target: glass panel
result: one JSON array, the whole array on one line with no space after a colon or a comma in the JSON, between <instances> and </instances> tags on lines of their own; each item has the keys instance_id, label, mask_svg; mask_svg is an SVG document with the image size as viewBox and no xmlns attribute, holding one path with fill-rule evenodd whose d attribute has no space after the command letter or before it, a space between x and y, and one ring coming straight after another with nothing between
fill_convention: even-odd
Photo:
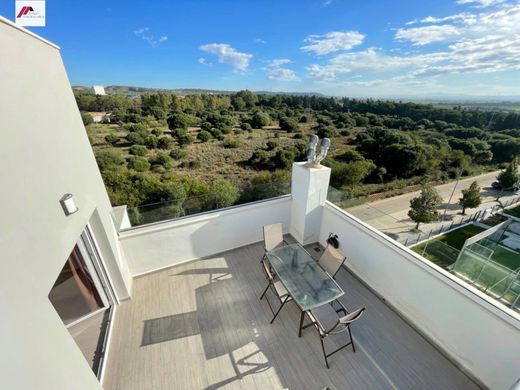
<instances>
[{"instance_id":1,"label":"glass panel","mask_svg":"<svg viewBox=\"0 0 520 390\"><path fill-rule=\"evenodd\" d=\"M49 299L63 321L65 325L69 324L99 309L104 307L102 300L97 290L90 274L85 264L78 246L76 245L60 273L56 281L49 294Z\"/></svg>"},{"instance_id":2,"label":"glass panel","mask_svg":"<svg viewBox=\"0 0 520 390\"><path fill-rule=\"evenodd\" d=\"M281 247L267 253L267 257L270 263L277 275L301 309L305 311L317 307L334 300L343 295L343 291L330 276L321 269L317 263L304 248L297 244L293 244Z\"/></svg>"},{"instance_id":3,"label":"glass panel","mask_svg":"<svg viewBox=\"0 0 520 390\"><path fill-rule=\"evenodd\" d=\"M227 207L239 205L289 194L291 190L291 183L288 179L287 181L263 183L251 186L243 190L240 194L231 195L224 193L209 193L204 195L187 197L150 204L146 204L135 207L128 207L127 210L132 227L163 221L210 211Z\"/></svg>"}]
</instances>

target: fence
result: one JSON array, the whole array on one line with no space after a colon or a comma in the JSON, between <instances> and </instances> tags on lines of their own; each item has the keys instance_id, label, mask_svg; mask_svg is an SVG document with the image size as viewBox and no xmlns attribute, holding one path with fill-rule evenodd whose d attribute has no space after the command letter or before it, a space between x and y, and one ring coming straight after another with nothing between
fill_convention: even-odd
<instances>
[{"instance_id":1,"label":"fence","mask_svg":"<svg viewBox=\"0 0 520 390\"><path fill-rule=\"evenodd\" d=\"M412 246L418 244L419 242L427 240L444 232L446 232L470 223L475 222L482 220L485 214L485 209L468 216L463 216L457 220L455 219L450 222L440 224L440 226L430 229L430 231L426 233L424 232L420 232L415 236L401 237L397 240L402 243L406 246Z\"/></svg>"}]
</instances>

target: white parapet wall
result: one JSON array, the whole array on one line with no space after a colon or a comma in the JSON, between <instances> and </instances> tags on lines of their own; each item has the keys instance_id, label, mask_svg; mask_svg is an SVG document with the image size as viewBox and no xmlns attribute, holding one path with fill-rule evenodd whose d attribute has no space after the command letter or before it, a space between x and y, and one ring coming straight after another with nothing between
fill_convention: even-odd
<instances>
[{"instance_id":1,"label":"white parapet wall","mask_svg":"<svg viewBox=\"0 0 520 390\"><path fill-rule=\"evenodd\" d=\"M325 245L329 232L338 234L340 245L339 249L347 258L346 266L395 309L417 329L435 344L463 370L486 386L492 389L508 389L520 377L520 315L504 307L500 307L489 297L424 259L412 251L351 215L328 202L324 206L321 226L320 243Z\"/></svg>"},{"instance_id":2,"label":"white parapet wall","mask_svg":"<svg viewBox=\"0 0 520 390\"><path fill-rule=\"evenodd\" d=\"M262 226L275 223L282 223L284 234L289 231L291 208L291 195L215 211L133 229L120 234L120 242L127 259L131 274L137 276L175 265L184 262L216 254L263 240Z\"/></svg>"}]
</instances>

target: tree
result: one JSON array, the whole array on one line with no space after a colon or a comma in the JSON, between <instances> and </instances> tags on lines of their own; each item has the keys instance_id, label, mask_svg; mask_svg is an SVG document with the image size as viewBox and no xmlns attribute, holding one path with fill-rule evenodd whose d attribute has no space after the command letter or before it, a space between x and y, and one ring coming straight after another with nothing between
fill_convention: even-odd
<instances>
[{"instance_id":1,"label":"tree","mask_svg":"<svg viewBox=\"0 0 520 390\"><path fill-rule=\"evenodd\" d=\"M150 167L151 166L149 162L143 157L135 156L131 156L128 160L128 168L133 169L139 172L143 172L147 171Z\"/></svg>"},{"instance_id":2,"label":"tree","mask_svg":"<svg viewBox=\"0 0 520 390\"><path fill-rule=\"evenodd\" d=\"M417 230L420 223L427 223L435 221L439 218L439 214L437 210L441 204L442 199L435 188L426 185L421 191L420 195L410 201L410 208L408 215L413 221L417 223L416 228Z\"/></svg>"},{"instance_id":3,"label":"tree","mask_svg":"<svg viewBox=\"0 0 520 390\"><path fill-rule=\"evenodd\" d=\"M194 142L194 137L185 130L187 129L178 128L174 130L172 130L172 134L176 139L180 147L184 147Z\"/></svg>"},{"instance_id":4,"label":"tree","mask_svg":"<svg viewBox=\"0 0 520 390\"><path fill-rule=\"evenodd\" d=\"M462 196L459 200L459 204L463 207L462 214L466 214L465 213L466 208L473 208L478 207L481 203L480 188L477 182L475 181L471 183L470 188L462 190Z\"/></svg>"},{"instance_id":5,"label":"tree","mask_svg":"<svg viewBox=\"0 0 520 390\"><path fill-rule=\"evenodd\" d=\"M103 171L110 167L115 166L124 165L125 161L121 154L114 150L102 150L96 154L96 159L99 169Z\"/></svg>"},{"instance_id":6,"label":"tree","mask_svg":"<svg viewBox=\"0 0 520 390\"><path fill-rule=\"evenodd\" d=\"M384 176L386 175L387 171L385 167L379 167L376 169L376 173L381 183L385 182L384 181Z\"/></svg>"},{"instance_id":7,"label":"tree","mask_svg":"<svg viewBox=\"0 0 520 390\"><path fill-rule=\"evenodd\" d=\"M375 166L373 162L369 160L363 159L361 160L353 161L346 163L338 163L332 164L331 181L332 186L336 187L340 187L344 186L353 187L358 185L374 170Z\"/></svg>"},{"instance_id":8,"label":"tree","mask_svg":"<svg viewBox=\"0 0 520 390\"><path fill-rule=\"evenodd\" d=\"M191 117L183 112L179 110L178 110L171 113L167 120L168 126L171 130L176 129L187 129L191 124Z\"/></svg>"},{"instance_id":9,"label":"tree","mask_svg":"<svg viewBox=\"0 0 520 390\"><path fill-rule=\"evenodd\" d=\"M84 126L90 125L91 124L94 122L91 114L85 112L81 112L81 116Z\"/></svg>"},{"instance_id":10,"label":"tree","mask_svg":"<svg viewBox=\"0 0 520 390\"><path fill-rule=\"evenodd\" d=\"M113 146L115 146L119 141L119 136L113 133L111 133L106 136L105 137L105 141L109 143Z\"/></svg>"},{"instance_id":11,"label":"tree","mask_svg":"<svg viewBox=\"0 0 520 390\"><path fill-rule=\"evenodd\" d=\"M222 208L230 206L238 199L239 195L239 189L230 182L223 179L221 179L214 182L211 186L210 192L213 196L214 202L214 208Z\"/></svg>"},{"instance_id":12,"label":"tree","mask_svg":"<svg viewBox=\"0 0 520 390\"><path fill-rule=\"evenodd\" d=\"M289 132L292 132L299 129L299 125L297 121L293 118L281 117L279 121L280 128Z\"/></svg>"},{"instance_id":13,"label":"tree","mask_svg":"<svg viewBox=\"0 0 520 390\"><path fill-rule=\"evenodd\" d=\"M520 176L518 172L518 164L516 159L512 159L514 160L508 165L506 169L497 176L497 180L500 184L503 190L508 190L513 189L517 187L520 181Z\"/></svg>"},{"instance_id":14,"label":"tree","mask_svg":"<svg viewBox=\"0 0 520 390\"><path fill-rule=\"evenodd\" d=\"M198 133L197 138L202 142L206 142L212 139L212 134L207 131L203 130Z\"/></svg>"},{"instance_id":15,"label":"tree","mask_svg":"<svg viewBox=\"0 0 520 390\"><path fill-rule=\"evenodd\" d=\"M260 111L256 111L253 115L251 119L251 123L252 127L257 128L261 128L270 124L270 116L265 113Z\"/></svg>"},{"instance_id":16,"label":"tree","mask_svg":"<svg viewBox=\"0 0 520 390\"><path fill-rule=\"evenodd\" d=\"M132 145L129 150L129 153L136 156L144 156L148 153L148 149L145 146L141 145Z\"/></svg>"}]
</instances>

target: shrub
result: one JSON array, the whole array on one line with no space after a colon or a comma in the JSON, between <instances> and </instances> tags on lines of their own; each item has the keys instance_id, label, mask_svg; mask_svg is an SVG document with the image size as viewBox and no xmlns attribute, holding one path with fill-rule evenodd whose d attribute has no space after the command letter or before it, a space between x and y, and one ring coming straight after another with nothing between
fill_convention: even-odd
<instances>
[{"instance_id":1,"label":"shrub","mask_svg":"<svg viewBox=\"0 0 520 390\"><path fill-rule=\"evenodd\" d=\"M187 152L185 150L179 149L172 149L170 153L170 157L171 157L174 159L179 160L187 156Z\"/></svg>"},{"instance_id":2,"label":"shrub","mask_svg":"<svg viewBox=\"0 0 520 390\"><path fill-rule=\"evenodd\" d=\"M115 134L111 133L112 134L108 134L105 138L105 141L113 146L115 146L119 141L120 137Z\"/></svg>"},{"instance_id":3,"label":"shrub","mask_svg":"<svg viewBox=\"0 0 520 390\"><path fill-rule=\"evenodd\" d=\"M96 153L96 160L99 168L102 171L110 167L115 166L123 165L125 163L125 159L121 155L121 154L114 150L103 150Z\"/></svg>"},{"instance_id":4,"label":"shrub","mask_svg":"<svg viewBox=\"0 0 520 390\"><path fill-rule=\"evenodd\" d=\"M202 131L201 130L197 136L197 138L202 142L206 142L212 139L212 136L210 132L203 130Z\"/></svg>"},{"instance_id":5,"label":"shrub","mask_svg":"<svg viewBox=\"0 0 520 390\"><path fill-rule=\"evenodd\" d=\"M159 140L157 136L152 135L148 137L147 137L145 142L145 146L149 149L154 149L158 147L158 140Z\"/></svg>"},{"instance_id":6,"label":"shrub","mask_svg":"<svg viewBox=\"0 0 520 390\"><path fill-rule=\"evenodd\" d=\"M234 137L227 137L224 139L223 146L226 148L238 148L241 144L240 140L238 138Z\"/></svg>"},{"instance_id":7,"label":"shrub","mask_svg":"<svg viewBox=\"0 0 520 390\"><path fill-rule=\"evenodd\" d=\"M343 129L340 131L340 135L343 136L348 136L352 133L347 129Z\"/></svg>"},{"instance_id":8,"label":"shrub","mask_svg":"<svg viewBox=\"0 0 520 390\"><path fill-rule=\"evenodd\" d=\"M304 136L303 132L297 132L296 134L295 132L293 138L296 139L303 139L304 137Z\"/></svg>"},{"instance_id":9,"label":"shrub","mask_svg":"<svg viewBox=\"0 0 520 390\"><path fill-rule=\"evenodd\" d=\"M202 168L202 164L200 160L191 160L189 161L183 161L180 166L183 168L198 169Z\"/></svg>"},{"instance_id":10,"label":"shrub","mask_svg":"<svg viewBox=\"0 0 520 390\"><path fill-rule=\"evenodd\" d=\"M200 127L202 128L200 129L208 132L212 129L213 126L212 123L208 122L203 122Z\"/></svg>"},{"instance_id":11,"label":"shrub","mask_svg":"<svg viewBox=\"0 0 520 390\"><path fill-rule=\"evenodd\" d=\"M253 130L253 129L250 123L242 123L241 125L241 129L248 132L252 132Z\"/></svg>"},{"instance_id":12,"label":"shrub","mask_svg":"<svg viewBox=\"0 0 520 390\"><path fill-rule=\"evenodd\" d=\"M184 129L180 128L178 128L173 131L172 130L172 134L176 139L180 147L184 147L194 142L194 137L190 134Z\"/></svg>"},{"instance_id":13,"label":"shrub","mask_svg":"<svg viewBox=\"0 0 520 390\"><path fill-rule=\"evenodd\" d=\"M163 131L159 128L155 128L150 132L154 135L158 137L162 135L163 133Z\"/></svg>"},{"instance_id":14,"label":"shrub","mask_svg":"<svg viewBox=\"0 0 520 390\"><path fill-rule=\"evenodd\" d=\"M259 169L263 169L268 167L270 163L270 159L268 154L266 151L262 150L258 150L254 151L250 159L249 158L249 162L254 168Z\"/></svg>"},{"instance_id":15,"label":"shrub","mask_svg":"<svg viewBox=\"0 0 520 390\"><path fill-rule=\"evenodd\" d=\"M261 128L270 124L270 116L265 113L260 111L256 111L253 115L251 119L251 126L255 128Z\"/></svg>"},{"instance_id":16,"label":"shrub","mask_svg":"<svg viewBox=\"0 0 520 390\"><path fill-rule=\"evenodd\" d=\"M283 130L287 130L285 131L291 132L299 129L299 126L297 121L292 118L283 117L279 119L280 128Z\"/></svg>"},{"instance_id":17,"label":"shrub","mask_svg":"<svg viewBox=\"0 0 520 390\"><path fill-rule=\"evenodd\" d=\"M213 196L214 202L214 208L220 208L227 207L233 205L238 198L240 193L239 189L230 182L221 178L212 184L210 192Z\"/></svg>"},{"instance_id":18,"label":"shrub","mask_svg":"<svg viewBox=\"0 0 520 390\"><path fill-rule=\"evenodd\" d=\"M148 137L147 136L137 132L132 132L128 134L126 138L129 142L129 143L133 145L136 144L141 145L145 145Z\"/></svg>"},{"instance_id":19,"label":"shrub","mask_svg":"<svg viewBox=\"0 0 520 390\"><path fill-rule=\"evenodd\" d=\"M168 126L171 129L187 129L191 124L191 117L183 112L179 110L178 110L171 113L167 120Z\"/></svg>"},{"instance_id":20,"label":"shrub","mask_svg":"<svg viewBox=\"0 0 520 390\"><path fill-rule=\"evenodd\" d=\"M94 122L92 117L89 113L83 112L82 111L81 116L84 126L86 126L91 124Z\"/></svg>"},{"instance_id":21,"label":"shrub","mask_svg":"<svg viewBox=\"0 0 520 390\"><path fill-rule=\"evenodd\" d=\"M172 147L173 141L170 137L163 136L158 139L157 147L161 149L168 149Z\"/></svg>"},{"instance_id":22,"label":"shrub","mask_svg":"<svg viewBox=\"0 0 520 390\"><path fill-rule=\"evenodd\" d=\"M167 168L171 167L171 158L168 154L163 152L160 152L150 158L149 161L152 165L159 165L165 167L163 168Z\"/></svg>"},{"instance_id":23,"label":"shrub","mask_svg":"<svg viewBox=\"0 0 520 390\"><path fill-rule=\"evenodd\" d=\"M150 167L151 166L149 162L145 158L137 156L133 156L128 159L128 168L133 169L139 172L143 172L147 171Z\"/></svg>"},{"instance_id":24,"label":"shrub","mask_svg":"<svg viewBox=\"0 0 520 390\"><path fill-rule=\"evenodd\" d=\"M337 132L335 128L331 126L320 126L317 130L317 135L321 138L332 138L337 136Z\"/></svg>"},{"instance_id":25,"label":"shrub","mask_svg":"<svg viewBox=\"0 0 520 390\"><path fill-rule=\"evenodd\" d=\"M276 168L286 169L292 166L292 164L296 156L293 150L289 149L281 149L283 150L278 150L275 155L272 159L273 163Z\"/></svg>"},{"instance_id":26,"label":"shrub","mask_svg":"<svg viewBox=\"0 0 520 390\"><path fill-rule=\"evenodd\" d=\"M134 145L130 147L129 152L131 154L137 156L144 156L146 155L148 151L146 147L142 145Z\"/></svg>"},{"instance_id":27,"label":"shrub","mask_svg":"<svg viewBox=\"0 0 520 390\"><path fill-rule=\"evenodd\" d=\"M146 125L142 123L132 123L130 124L125 125L125 128L130 132L134 132L148 135L148 129Z\"/></svg>"},{"instance_id":28,"label":"shrub","mask_svg":"<svg viewBox=\"0 0 520 390\"><path fill-rule=\"evenodd\" d=\"M268 151L276 149L279 145L278 141L270 140L266 142L266 147Z\"/></svg>"}]
</instances>

